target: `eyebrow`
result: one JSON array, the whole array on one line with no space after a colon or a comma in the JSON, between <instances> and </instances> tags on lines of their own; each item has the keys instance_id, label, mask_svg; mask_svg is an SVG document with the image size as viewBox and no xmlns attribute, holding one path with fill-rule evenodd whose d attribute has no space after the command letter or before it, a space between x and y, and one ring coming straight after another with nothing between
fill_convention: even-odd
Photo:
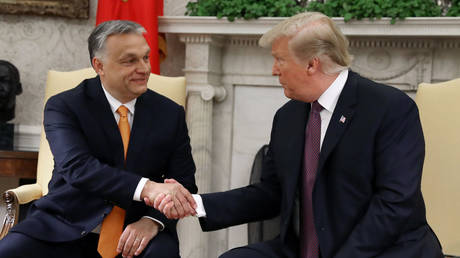
<instances>
[{"instance_id":1,"label":"eyebrow","mask_svg":"<svg viewBox=\"0 0 460 258\"><path fill-rule=\"evenodd\" d=\"M120 55L120 59L124 59L128 58L137 57L137 54L133 53L127 53L123 54L121 57ZM150 52L150 48L149 50L145 52L142 56L148 55Z\"/></svg>"}]
</instances>

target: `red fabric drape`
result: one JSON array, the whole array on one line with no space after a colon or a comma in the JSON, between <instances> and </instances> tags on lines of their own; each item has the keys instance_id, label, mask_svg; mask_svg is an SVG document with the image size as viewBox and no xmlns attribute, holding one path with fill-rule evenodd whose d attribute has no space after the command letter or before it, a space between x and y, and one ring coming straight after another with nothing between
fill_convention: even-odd
<instances>
[{"instance_id":1,"label":"red fabric drape","mask_svg":"<svg viewBox=\"0 0 460 258\"><path fill-rule=\"evenodd\" d=\"M110 20L130 20L141 24L147 31L145 37L151 49L150 60L153 73L160 74L160 61L166 57L166 43L163 35L158 35L158 16L163 16L163 0L99 0L96 19L96 26L101 23Z\"/></svg>"}]
</instances>

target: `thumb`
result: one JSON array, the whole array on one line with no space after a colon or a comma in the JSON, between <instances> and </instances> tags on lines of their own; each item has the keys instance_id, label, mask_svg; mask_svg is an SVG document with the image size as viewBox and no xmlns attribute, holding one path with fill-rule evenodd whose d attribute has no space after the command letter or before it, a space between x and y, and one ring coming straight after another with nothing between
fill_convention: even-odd
<instances>
[{"instance_id":1,"label":"thumb","mask_svg":"<svg viewBox=\"0 0 460 258\"><path fill-rule=\"evenodd\" d=\"M167 183L178 183L176 180L171 178L172 179L165 179L164 182Z\"/></svg>"}]
</instances>

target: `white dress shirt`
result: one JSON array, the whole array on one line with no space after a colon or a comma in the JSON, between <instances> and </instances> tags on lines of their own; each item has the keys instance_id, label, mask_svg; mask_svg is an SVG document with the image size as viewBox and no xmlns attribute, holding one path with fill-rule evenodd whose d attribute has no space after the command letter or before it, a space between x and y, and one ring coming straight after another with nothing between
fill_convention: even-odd
<instances>
[{"instance_id":1,"label":"white dress shirt","mask_svg":"<svg viewBox=\"0 0 460 258\"><path fill-rule=\"evenodd\" d=\"M326 134L326 132L339 97L347 80L349 71L346 69L340 72L338 76L334 81L327 89L319 98L318 101L324 109L320 112L321 122L321 134L320 147L321 147ZM200 195L199 194L192 195L194 199L197 204L196 213L197 211L196 217L206 217L205 209Z\"/></svg>"},{"instance_id":2,"label":"white dress shirt","mask_svg":"<svg viewBox=\"0 0 460 258\"><path fill-rule=\"evenodd\" d=\"M122 103L116 99L105 89L104 85L102 85L102 88L107 99L109 103L113 114L117 124L119 124L118 123L120 119L120 115L116 112L121 105L124 105L128 110L128 121L131 129L132 127L135 110L135 106L137 99L137 98L130 101L126 103ZM134 201L144 201L140 199L140 197L143 189L145 185L148 180L148 178L141 178L136 188L133 198ZM148 216L143 216L149 218L155 221L161 226L159 230L164 230L164 224L160 221L158 220Z\"/></svg>"},{"instance_id":3,"label":"white dress shirt","mask_svg":"<svg viewBox=\"0 0 460 258\"><path fill-rule=\"evenodd\" d=\"M320 112L321 122L321 132L320 149L321 147L326 134L327 129L331 119L332 115L337 103L339 97L345 84L348 77L348 69L341 71L339 75L323 94L319 97L318 102L324 109Z\"/></svg>"}]
</instances>

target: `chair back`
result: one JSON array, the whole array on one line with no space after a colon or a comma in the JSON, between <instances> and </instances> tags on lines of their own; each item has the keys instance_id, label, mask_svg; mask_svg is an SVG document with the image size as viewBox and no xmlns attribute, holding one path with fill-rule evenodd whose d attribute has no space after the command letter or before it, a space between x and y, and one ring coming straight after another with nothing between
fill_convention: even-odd
<instances>
[{"instance_id":1,"label":"chair back","mask_svg":"<svg viewBox=\"0 0 460 258\"><path fill-rule=\"evenodd\" d=\"M460 79L434 84L421 83L415 98L418 106L426 144L426 149L425 160L422 179L422 191L427 208L427 216L428 222L438 237L442 245L445 254L460 256L460 202L458 199L460 196Z\"/></svg>"},{"instance_id":2,"label":"chair back","mask_svg":"<svg viewBox=\"0 0 460 258\"><path fill-rule=\"evenodd\" d=\"M266 241L273 239L280 234L280 216L267 220L248 223L248 244L251 244L259 242ZM263 164L267 154L268 150L268 145L263 145L256 154L251 171L250 180L249 184L252 184L260 182L263 170Z\"/></svg>"},{"instance_id":3,"label":"chair back","mask_svg":"<svg viewBox=\"0 0 460 258\"><path fill-rule=\"evenodd\" d=\"M92 68L86 68L84 69L67 72L49 71L46 84L45 95L45 104L48 98L63 91L73 88L85 79L94 77L96 74ZM185 88L186 84L184 77L169 77L152 74L151 73L147 87L173 100L180 105L185 106L186 94ZM51 178L54 165L53 158L45 133L42 126L37 169L37 183L41 186L43 195L48 194L48 184Z\"/></svg>"}]
</instances>

